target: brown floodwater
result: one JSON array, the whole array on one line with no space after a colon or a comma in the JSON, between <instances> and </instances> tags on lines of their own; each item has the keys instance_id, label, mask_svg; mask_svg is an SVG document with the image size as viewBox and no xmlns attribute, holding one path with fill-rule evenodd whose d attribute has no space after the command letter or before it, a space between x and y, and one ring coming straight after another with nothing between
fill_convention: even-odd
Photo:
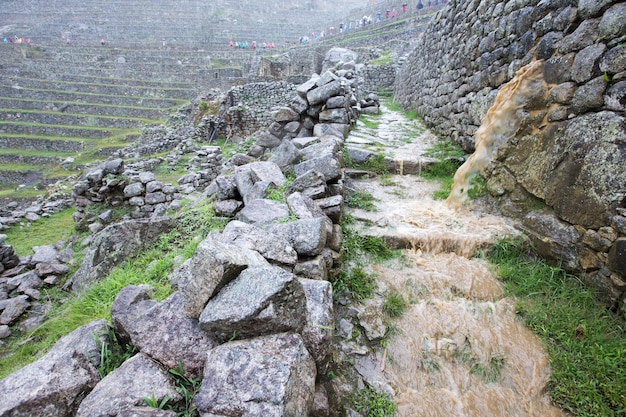
<instances>
[{"instance_id":1,"label":"brown floodwater","mask_svg":"<svg viewBox=\"0 0 626 417\"><path fill-rule=\"evenodd\" d=\"M377 180L353 180L352 187L373 195L377 211L350 209L351 216L360 221L360 231L395 242L408 242L404 261L372 266L384 289L399 292L408 302L407 311L399 318L391 320L396 332L383 352L378 352L375 364L385 380L381 386L390 387L400 417L436 416L455 417L546 417L567 415L551 404L547 389L550 373L549 363L539 340L516 316L515 300L505 296L502 286L485 260L475 256L480 249L502 237L519 233L509 219L482 212L465 204L472 177L485 171L508 140L524 128L526 104L547 92L543 76L543 62L535 61L517 72L516 77L501 89L476 134L476 152L457 170L451 195L446 202L433 200L432 193L440 186L416 176L394 175L385 187ZM391 114L387 117L393 119L401 131L402 115Z\"/></svg>"}]
</instances>

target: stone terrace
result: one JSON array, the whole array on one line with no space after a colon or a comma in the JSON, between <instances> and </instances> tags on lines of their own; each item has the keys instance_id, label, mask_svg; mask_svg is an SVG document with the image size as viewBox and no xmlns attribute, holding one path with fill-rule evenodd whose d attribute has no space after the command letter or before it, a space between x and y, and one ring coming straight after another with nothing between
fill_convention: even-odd
<instances>
[{"instance_id":1,"label":"stone terrace","mask_svg":"<svg viewBox=\"0 0 626 417\"><path fill-rule=\"evenodd\" d=\"M0 70L4 74L0 86L0 185L11 184L49 182L72 173L58 169L58 163L71 157L76 159L76 165L64 168L80 169L82 165L104 156L134 140L144 125L162 123L173 110L211 88L228 88L258 74L260 55L277 50L255 51L228 48L229 40L242 41L273 42L280 48L294 43L312 27L322 26L341 10L347 11L362 2L353 0L337 5L326 1L274 2L231 1L205 2L193 0L149 2L145 0L80 2L53 0L45 2L3 0L0 21L0 42L6 38L31 39L33 45L0 43Z\"/></svg>"}]
</instances>

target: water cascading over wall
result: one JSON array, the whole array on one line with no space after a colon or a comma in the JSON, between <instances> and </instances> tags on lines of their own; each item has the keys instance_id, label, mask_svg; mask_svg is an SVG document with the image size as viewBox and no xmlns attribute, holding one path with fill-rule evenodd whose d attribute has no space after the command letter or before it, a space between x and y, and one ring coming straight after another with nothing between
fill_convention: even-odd
<instances>
[{"instance_id":1,"label":"water cascading over wall","mask_svg":"<svg viewBox=\"0 0 626 417\"><path fill-rule=\"evenodd\" d=\"M498 199L504 212L522 219L522 223L541 254L558 262L596 288L607 304L626 311L626 127L626 2L611 0L457 0L448 2L448 7L436 15L416 48L398 74L394 88L396 101L406 108L415 109L434 130L460 144L468 153L475 149L475 135L501 87L512 79L518 70L533 61L545 61L542 77L546 85L546 94L538 94L516 111L515 123L520 123L513 135L505 140L483 171L487 178L490 193Z\"/></svg>"}]
</instances>

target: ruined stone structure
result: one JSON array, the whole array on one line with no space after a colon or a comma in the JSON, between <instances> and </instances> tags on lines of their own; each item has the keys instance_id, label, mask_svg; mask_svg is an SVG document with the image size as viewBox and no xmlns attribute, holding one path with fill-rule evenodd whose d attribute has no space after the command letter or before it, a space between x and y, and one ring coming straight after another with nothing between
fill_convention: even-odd
<instances>
[{"instance_id":1,"label":"ruined stone structure","mask_svg":"<svg viewBox=\"0 0 626 417\"><path fill-rule=\"evenodd\" d=\"M562 263L565 268L578 273L599 292L610 306L623 302L626 288L626 267L624 263L626 247L626 160L625 156L626 122L624 107L626 100L626 48L623 43L626 26L626 3L618 1L564 0L542 1L531 0L498 2L469 0L454 2L437 14L413 53L398 75L395 85L395 99L407 108L414 108L435 131L459 143L468 151L473 150L473 136L501 86L513 77L518 69L534 60L545 60L544 79L547 87L517 114L521 121L520 127L499 152L495 162L483 174L487 177L490 192L499 199L504 212L522 218L525 227L540 253Z\"/></svg>"}]
</instances>

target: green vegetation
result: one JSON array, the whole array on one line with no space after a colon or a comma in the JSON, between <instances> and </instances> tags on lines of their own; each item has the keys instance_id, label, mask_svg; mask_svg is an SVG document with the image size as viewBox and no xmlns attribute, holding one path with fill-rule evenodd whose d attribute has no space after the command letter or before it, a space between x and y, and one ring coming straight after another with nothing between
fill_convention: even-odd
<instances>
[{"instance_id":1,"label":"green vegetation","mask_svg":"<svg viewBox=\"0 0 626 417\"><path fill-rule=\"evenodd\" d=\"M358 120L362 122L365 128L374 130L378 129L379 125L380 125L380 121L376 120L371 120L377 118L370 116L369 118L365 116L363 116Z\"/></svg>"},{"instance_id":2,"label":"green vegetation","mask_svg":"<svg viewBox=\"0 0 626 417\"><path fill-rule=\"evenodd\" d=\"M375 276L366 272L362 267L357 267L347 270L341 270L337 277L332 282L334 293L346 295L355 300L361 301L372 297L375 289L376 289L376 281Z\"/></svg>"},{"instance_id":3,"label":"green vegetation","mask_svg":"<svg viewBox=\"0 0 626 417\"><path fill-rule=\"evenodd\" d=\"M450 193L453 182L453 178L456 171L462 163L464 153L460 148L447 141L441 141L436 143L429 149L425 152L425 156L436 158L438 161L426 167L422 173L422 177L431 180L439 182L441 188L433 193L433 198L437 200L443 200L447 198ZM478 193L473 194L478 196Z\"/></svg>"},{"instance_id":4,"label":"green vegetation","mask_svg":"<svg viewBox=\"0 0 626 417\"><path fill-rule=\"evenodd\" d=\"M396 407L390 395L382 392L376 392L373 388L367 387L355 393L354 394L351 399L351 407L356 411L368 417L392 417L395 413Z\"/></svg>"},{"instance_id":5,"label":"green vegetation","mask_svg":"<svg viewBox=\"0 0 626 417\"><path fill-rule=\"evenodd\" d=\"M281 186L277 186L272 183L267 192L266 198L270 200L276 201L281 203L285 203L286 199L285 192L287 189L295 179L295 176L287 176L285 182Z\"/></svg>"},{"instance_id":6,"label":"green vegetation","mask_svg":"<svg viewBox=\"0 0 626 417\"><path fill-rule=\"evenodd\" d=\"M136 353L136 349L130 345L124 344L118 339L110 324L105 335L100 335L109 339L105 342L102 342L100 338L95 335L93 336L96 342L99 346L100 353L98 371L101 378L103 378L114 370L118 368L123 362L131 357Z\"/></svg>"},{"instance_id":7,"label":"green vegetation","mask_svg":"<svg viewBox=\"0 0 626 417\"><path fill-rule=\"evenodd\" d=\"M376 66L381 66L386 65L392 63L392 61L389 50L386 50L378 57L374 59L369 62L369 65Z\"/></svg>"},{"instance_id":8,"label":"green vegetation","mask_svg":"<svg viewBox=\"0 0 626 417\"><path fill-rule=\"evenodd\" d=\"M17 255L21 257L32 255L32 247L54 243L61 240L65 241L69 239L74 232L74 222L72 215L75 211L72 207L51 215L49 219L43 219L24 225L16 225L5 231L3 233L7 235L6 243L12 246Z\"/></svg>"},{"instance_id":9,"label":"green vegetation","mask_svg":"<svg viewBox=\"0 0 626 417\"><path fill-rule=\"evenodd\" d=\"M519 239L503 239L493 246L486 257L497 266L498 273L506 285L507 292L517 298L517 309L519 317L541 338L548 353L552 371L549 392L554 403L575 416L622 416L626 414L626 372L624 366L626 355L626 327L623 320L615 316L596 300L593 291L584 286L580 280L559 267L551 266L537 256L529 245Z\"/></svg>"},{"instance_id":10,"label":"green vegetation","mask_svg":"<svg viewBox=\"0 0 626 417\"><path fill-rule=\"evenodd\" d=\"M382 307L383 312L388 316L394 318L401 317L405 312L408 306L408 303L401 293L397 292L391 292L387 295Z\"/></svg>"},{"instance_id":11,"label":"green vegetation","mask_svg":"<svg viewBox=\"0 0 626 417\"><path fill-rule=\"evenodd\" d=\"M169 409L175 411L179 417L189 417L198 415L196 408L193 402L193 399L200 388L202 380L199 378L190 378L185 376L181 363L176 368L168 370L170 375L174 381L176 390L182 395L182 402L175 406L169 407Z\"/></svg>"},{"instance_id":12,"label":"green vegetation","mask_svg":"<svg viewBox=\"0 0 626 417\"><path fill-rule=\"evenodd\" d=\"M380 262L395 258L401 257L401 251L391 249L380 237L366 236L361 235L351 227L353 220L350 216L346 215L342 224L344 258L346 262L352 262L356 264L361 264L365 262Z\"/></svg>"},{"instance_id":13,"label":"green vegetation","mask_svg":"<svg viewBox=\"0 0 626 417\"><path fill-rule=\"evenodd\" d=\"M207 204L190 209L179 217L176 228L170 232L161 236L160 240L136 257L121 264L109 276L98 282L79 295L68 295L57 288L45 291L44 298L52 303L52 308L46 321L42 325L30 332L15 332L0 348L0 378L42 356L59 339L82 325L97 319L110 319L110 308L119 291L127 285L149 284L155 288L154 299L163 301L172 291L169 280L169 275L173 269L176 259L186 259L192 256L197 246L209 231L223 228L226 223L225 219L215 217L212 207Z\"/></svg>"},{"instance_id":14,"label":"green vegetation","mask_svg":"<svg viewBox=\"0 0 626 417\"><path fill-rule=\"evenodd\" d=\"M359 169L370 171L378 175L384 176L389 174L386 164L384 155L380 154L374 156L363 163L356 163L350 156L346 148L343 148L342 151L343 155L344 165L346 168Z\"/></svg>"},{"instance_id":15,"label":"green vegetation","mask_svg":"<svg viewBox=\"0 0 626 417\"><path fill-rule=\"evenodd\" d=\"M347 193L346 192L345 202L347 206L353 208L358 208L367 211L378 211L373 201L377 201L370 193L364 192L357 190L353 189L349 189Z\"/></svg>"}]
</instances>

